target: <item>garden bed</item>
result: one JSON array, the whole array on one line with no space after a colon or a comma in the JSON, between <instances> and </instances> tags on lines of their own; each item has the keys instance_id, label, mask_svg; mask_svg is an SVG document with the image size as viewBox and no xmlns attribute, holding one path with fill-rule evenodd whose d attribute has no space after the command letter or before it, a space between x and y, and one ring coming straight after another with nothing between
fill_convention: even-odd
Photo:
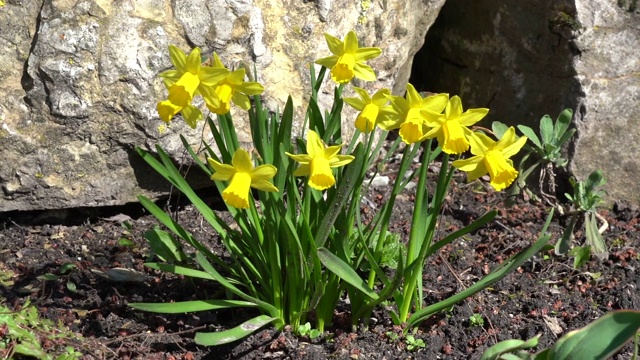
<instances>
[{"instance_id":1,"label":"garden bed","mask_svg":"<svg viewBox=\"0 0 640 360\"><path fill-rule=\"evenodd\" d=\"M317 338L295 336L287 330L277 333L269 326L240 342L213 348L197 346L192 339L196 331L214 331L228 328L257 315L245 309L178 315L153 314L137 311L126 305L132 302L158 302L218 298L224 296L224 290L209 282L181 278L145 268L150 252L143 234L157 223L153 217L132 206L108 211L89 213L78 212L57 218L42 218L42 214L5 214L0 232L0 302L10 309L19 310L29 298L41 318L53 320L53 325L32 330L39 344L49 355L64 353L66 346L71 346L86 359L405 359L478 359L489 346L506 339L527 339L542 333L539 349L547 347L568 331L584 326L609 311L617 309L640 309L639 212L619 205L601 212L611 227L603 234L611 254L603 261L592 260L576 271L572 266L573 258L554 256L552 250L539 254L489 289L481 292L423 323L414 334L415 341L402 337L402 329L393 325L383 309L378 309L368 327L352 328L347 305L337 311L332 328ZM425 265L424 292L427 304L439 301L471 285L498 265L536 240L549 210L545 205L520 202L508 209L503 205L503 193L496 193L481 181L467 184L459 177L454 183L439 224L438 235L452 233L493 208L499 211L498 217L487 226L446 246ZM172 208L180 224L215 251L222 251L215 233L190 204ZM413 205L410 190L398 198L390 230L405 239L408 235ZM371 213L384 201L390 189L383 186L370 191L361 211ZM566 218L556 215L550 229L553 244L561 235ZM628 344L616 358L629 359L633 349ZM53 336L61 324L70 330L58 337ZM128 269L136 272L107 273L112 268ZM47 224L34 224L37 215ZM9 355L0 349L0 359ZM116 274L126 281L114 280Z\"/></svg>"}]
</instances>

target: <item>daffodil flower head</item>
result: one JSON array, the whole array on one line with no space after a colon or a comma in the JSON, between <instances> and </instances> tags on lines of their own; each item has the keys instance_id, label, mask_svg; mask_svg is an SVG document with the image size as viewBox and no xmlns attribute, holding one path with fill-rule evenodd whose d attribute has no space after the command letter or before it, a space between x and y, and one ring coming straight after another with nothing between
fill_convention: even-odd
<instances>
[{"instance_id":1,"label":"daffodil flower head","mask_svg":"<svg viewBox=\"0 0 640 360\"><path fill-rule=\"evenodd\" d=\"M251 107L248 95L259 95L264 91L264 87L260 84L256 82L245 82L245 69L243 68L234 71L230 71L223 65L218 56L214 53L213 67L217 69L222 69L226 70L226 76L212 89L205 89L203 95L206 104L209 110L216 114L223 115L230 111L230 105L231 101L242 109L247 110Z\"/></svg>"},{"instance_id":2,"label":"daffodil flower head","mask_svg":"<svg viewBox=\"0 0 640 360\"><path fill-rule=\"evenodd\" d=\"M386 104L389 102L386 96L390 95L389 89L379 89L371 98L365 89L354 87L353 88L361 98L343 98L345 102L355 109L360 111L355 122L355 126L360 132L367 133L373 131L376 125L384 126L384 121L391 110L391 106Z\"/></svg>"},{"instance_id":3,"label":"daffodil flower head","mask_svg":"<svg viewBox=\"0 0 640 360\"><path fill-rule=\"evenodd\" d=\"M376 75L372 68L364 63L366 61L378 57L381 53L381 49L374 47L367 47L359 48L356 33L351 30L345 37L344 41L325 33L325 38L330 51L334 55L317 60L316 63L331 70L331 76L334 81L339 84L349 83L355 77L367 81L376 81Z\"/></svg>"},{"instance_id":4,"label":"daffodil flower head","mask_svg":"<svg viewBox=\"0 0 640 360\"><path fill-rule=\"evenodd\" d=\"M438 94L423 98L415 89L412 84L407 84L407 89L405 97L393 96L387 96L389 99L393 108L393 113L389 115L388 128L399 128L399 135L405 143L410 144L422 141L426 139L426 135L431 129L427 123L427 117L443 117L442 112L445 108L448 100L448 94Z\"/></svg>"},{"instance_id":5,"label":"daffodil flower head","mask_svg":"<svg viewBox=\"0 0 640 360\"><path fill-rule=\"evenodd\" d=\"M195 122L202 117L200 111L191 106L191 102L196 95L200 94L203 89L214 85L223 79L225 75L224 71L210 67L201 65L201 53L199 48L194 48L188 55L181 50L170 44L169 49L171 61L175 68L161 73L165 87L169 90L168 100L160 102L157 107L159 114L163 121L168 122L176 115L181 112L191 127L195 129Z\"/></svg>"},{"instance_id":6,"label":"daffodil flower head","mask_svg":"<svg viewBox=\"0 0 640 360\"><path fill-rule=\"evenodd\" d=\"M307 135L307 154L286 154L301 165L294 171L294 176L309 176L308 184L313 188L321 191L327 189L335 184L335 178L331 169L332 168L343 166L353 161L354 157L350 155L338 155L342 145L331 146L327 147L317 133L310 130Z\"/></svg>"},{"instance_id":7,"label":"daffodil flower head","mask_svg":"<svg viewBox=\"0 0 640 360\"><path fill-rule=\"evenodd\" d=\"M174 104L169 100L165 100L157 103L157 110L160 117L165 123L169 123L173 117L179 113L182 113L184 119L187 124L193 129L195 129L198 121L202 118L202 114L200 110L196 107L192 105L188 105L185 107L178 106Z\"/></svg>"},{"instance_id":8,"label":"daffodil flower head","mask_svg":"<svg viewBox=\"0 0 640 360\"><path fill-rule=\"evenodd\" d=\"M502 190L510 186L517 176L518 172L514 167L510 157L514 156L524 145L527 141L527 137L517 137L514 128L510 127L504 134L502 138L497 142L482 133L476 132L471 134L469 138L470 146L473 157L454 161L453 166L468 173L468 181L472 181L486 174L490 174L490 183L493 188L498 191Z\"/></svg>"},{"instance_id":9,"label":"daffodil flower head","mask_svg":"<svg viewBox=\"0 0 640 360\"><path fill-rule=\"evenodd\" d=\"M427 126L432 128L424 137L429 138L437 137L438 143L441 147L443 151L449 154L460 154L468 150L470 145L468 139L471 135L472 131L467 128L476 123L486 116L489 110L485 108L469 109L464 112L462 107L461 100L458 96L453 96L447 103L444 116L433 116L428 110L423 110L423 116L425 117Z\"/></svg>"},{"instance_id":10,"label":"daffodil flower head","mask_svg":"<svg viewBox=\"0 0 640 360\"><path fill-rule=\"evenodd\" d=\"M222 198L227 204L236 208L244 209L249 208L250 188L254 188L260 190L270 192L277 192L278 190L273 184L269 182L275 175L278 169L271 165L261 165L254 168L252 161L248 152L241 148L234 153L231 165L221 163L211 158L206 159L215 172L211 175L211 180L218 181L230 181L229 185L222 193Z\"/></svg>"}]
</instances>

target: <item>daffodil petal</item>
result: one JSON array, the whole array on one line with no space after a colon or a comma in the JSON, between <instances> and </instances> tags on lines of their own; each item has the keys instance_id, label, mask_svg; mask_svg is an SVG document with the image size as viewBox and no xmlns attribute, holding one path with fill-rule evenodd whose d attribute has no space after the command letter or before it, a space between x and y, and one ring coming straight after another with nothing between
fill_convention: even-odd
<instances>
[{"instance_id":1,"label":"daffodil petal","mask_svg":"<svg viewBox=\"0 0 640 360\"><path fill-rule=\"evenodd\" d=\"M312 159L317 156L321 156L324 154L325 144L315 131L309 130L307 136L307 153Z\"/></svg>"},{"instance_id":2,"label":"daffodil petal","mask_svg":"<svg viewBox=\"0 0 640 360\"><path fill-rule=\"evenodd\" d=\"M529 139L525 136L522 136L515 142L507 146L503 149L501 151L503 155L507 158L509 158L513 156L520 151L520 150L524 145L527 141Z\"/></svg>"},{"instance_id":3,"label":"daffodil petal","mask_svg":"<svg viewBox=\"0 0 640 360\"><path fill-rule=\"evenodd\" d=\"M365 64L356 62L354 66L353 72L354 72L356 78L366 81L375 81L377 80L377 76L374 70L369 66Z\"/></svg>"},{"instance_id":4,"label":"daffodil petal","mask_svg":"<svg viewBox=\"0 0 640 360\"><path fill-rule=\"evenodd\" d=\"M385 96L390 94L390 90L385 88L378 90L373 96L372 95L371 102L375 103L378 107L381 107L385 105L388 101L387 97Z\"/></svg>"},{"instance_id":5,"label":"daffodil petal","mask_svg":"<svg viewBox=\"0 0 640 360\"><path fill-rule=\"evenodd\" d=\"M354 90L360 97L364 103L367 103L371 102L371 98L366 90L362 88L356 87L354 86L353 88Z\"/></svg>"},{"instance_id":6,"label":"daffodil petal","mask_svg":"<svg viewBox=\"0 0 640 360\"><path fill-rule=\"evenodd\" d=\"M447 93L440 93L435 95L429 96L423 99L420 107L424 110L430 111L434 113L440 114L446 107L449 101L449 97Z\"/></svg>"},{"instance_id":7,"label":"daffodil petal","mask_svg":"<svg viewBox=\"0 0 640 360\"><path fill-rule=\"evenodd\" d=\"M247 95L258 95L263 93L265 89L264 88L260 83L256 82L245 82L240 86L239 87L239 91Z\"/></svg>"},{"instance_id":8,"label":"daffodil petal","mask_svg":"<svg viewBox=\"0 0 640 360\"><path fill-rule=\"evenodd\" d=\"M335 156L340 153L341 149L342 149L342 145L335 145L333 146L325 147L323 156L328 159L329 159Z\"/></svg>"},{"instance_id":9,"label":"daffodil petal","mask_svg":"<svg viewBox=\"0 0 640 360\"><path fill-rule=\"evenodd\" d=\"M334 55L316 60L315 63L329 69L333 68L336 64L338 60L339 57Z\"/></svg>"},{"instance_id":10,"label":"daffodil petal","mask_svg":"<svg viewBox=\"0 0 640 360\"><path fill-rule=\"evenodd\" d=\"M470 158L466 159L455 160L452 164L455 168L468 173L468 181L472 181L487 173L486 169L483 162L484 156L475 156Z\"/></svg>"},{"instance_id":11,"label":"daffodil petal","mask_svg":"<svg viewBox=\"0 0 640 360\"><path fill-rule=\"evenodd\" d=\"M211 177L211 180L226 181L230 180L233 175L235 174L236 170L233 166L226 164L221 163L211 158L207 158L207 161L211 167L214 171Z\"/></svg>"},{"instance_id":12,"label":"daffodil petal","mask_svg":"<svg viewBox=\"0 0 640 360\"><path fill-rule=\"evenodd\" d=\"M337 156L331 158L329 162L330 163L330 167L335 168L333 167L338 167L346 165L352 162L355 158L354 156L350 155L335 155Z\"/></svg>"},{"instance_id":13,"label":"daffodil petal","mask_svg":"<svg viewBox=\"0 0 640 360\"><path fill-rule=\"evenodd\" d=\"M217 68L221 68L226 69L226 68L222 62L216 52L213 53L212 67ZM227 70L228 72L228 69Z\"/></svg>"},{"instance_id":14,"label":"daffodil petal","mask_svg":"<svg viewBox=\"0 0 640 360\"><path fill-rule=\"evenodd\" d=\"M192 105L188 105L188 106L182 109L182 115L186 123L193 129L195 129L198 121L202 118L202 114L200 110L196 107Z\"/></svg>"},{"instance_id":15,"label":"daffodil petal","mask_svg":"<svg viewBox=\"0 0 640 360\"><path fill-rule=\"evenodd\" d=\"M233 92L232 97L233 102L239 107L243 109L244 110L249 110L251 106L249 98L245 94L238 92Z\"/></svg>"},{"instance_id":16,"label":"daffodil petal","mask_svg":"<svg viewBox=\"0 0 640 360\"><path fill-rule=\"evenodd\" d=\"M174 45L169 45L169 52L172 63L178 72L185 72L187 69L187 57L185 53Z\"/></svg>"},{"instance_id":17,"label":"daffodil petal","mask_svg":"<svg viewBox=\"0 0 640 360\"><path fill-rule=\"evenodd\" d=\"M366 104L365 103L362 99L353 97L349 97L351 98L343 98L343 101L355 109L360 111L364 108Z\"/></svg>"},{"instance_id":18,"label":"daffodil petal","mask_svg":"<svg viewBox=\"0 0 640 360\"><path fill-rule=\"evenodd\" d=\"M485 117L488 113L490 109L484 108L476 108L474 109L469 109L458 117L458 120L462 126L469 126L473 125Z\"/></svg>"},{"instance_id":19,"label":"daffodil petal","mask_svg":"<svg viewBox=\"0 0 640 360\"><path fill-rule=\"evenodd\" d=\"M462 114L463 110L461 101L460 97L456 95L451 98L448 102L445 109L445 114L448 119L451 119L459 117Z\"/></svg>"},{"instance_id":20,"label":"daffodil petal","mask_svg":"<svg viewBox=\"0 0 640 360\"><path fill-rule=\"evenodd\" d=\"M338 56L342 54L344 49L343 42L339 39L333 36L326 33L324 35L328 46L331 53Z\"/></svg>"},{"instance_id":21,"label":"daffodil petal","mask_svg":"<svg viewBox=\"0 0 640 360\"><path fill-rule=\"evenodd\" d=\"M229 82L234 85L240 85L242 84L245 77L245 69L241 68L234 71L230 72L227 76L225 80Z\"/></svg>"},{"instance_id":22,"label":"daffodil petal","mask_svg":"<svg viewBox=\"0 0 640 360\"><path fill-rule=\"evenodd\" d=\"M251 158L249 154L245 149L239 148L234 154L232 160L232 166L238 170L236 171L250 173L253 171L253 164Z\"/></svg>"},{"instance_id":23,"label":"daffodil petal","mask_svg":"<svg viewBox=\"0 0 640 360\"><path fill-rule=\"evenodd\" d=\"M203 66L200 70L199 77L202 84L209 86L215 86L226 77L229 73L228 69L220 68L216 68L208 66Z\"/></svg>"},{"instance_id":24,"label":"daffodil petal","mask_svg":"<svg viewBox=\"0 0 640 360\"><path fill-rule=\"evenodd\" d=\"M306 164L310 163L311 159L311 158L309 155L305 154L296 154L286 153L290 158L297 162L302 164Z\"/></svg>"},{"instance_id":25,"label":"daffodil petal","mask_svg":"<svg viewBox=\"0 0 640 360\"><path fill-rule=\"evenodd\" d=\"M194 74L198 74L199 73L202 61L200 48L196 47L191 52L187 57L186 60L186 70Z\"/></svg>"},{"instance_id":26,"label":"daffodil petal","mask_svg":"<svg viewBox=\"0 0 640 360\"><path fill-rule=\"evenodd\" d=\"M297 177L302 176L308 176L310 173L310 167L309 163L303 163L294 171L293 175Z\"/></svg>"},{"instance_id":27,"label":"daffodil petal","mask_svg":"<svg viewBox=\"0 0 640 360\"><path fill-rule=\"evenodd\" d=\"M273 185L273 184L266 180L257 180L253 179L251 184L251 188L252 187L259 190L267 192L279 192L278 188Z\"/></svg>"},{"instance_id":28,"label":"daffodil petal","mask_svg":"<svg viewBox=\"0 0 640 360\"><path fill-rule=\"evenodd\" d=\"M344 53L346 53L355 54L358 49L358 41L356 33L353 31L349 31L345 37L344 44Z\"/></svg>"},{"instance_id":29,"label":"daffodil petal","mask_svg":"<svg viewBox=\"0 0 640 360\"><path fill-rule=\"evenodd\" d=\"M471 147L471 154L481 156L486 154L486 152L493 148L496 143L484 134L479 132L475 132L470 135L468 139Z\"/></svg>"},{"instance_id":30,"label":"daffodil petal","mask_svg":"<svg viewBox=\"0 0 640 360\"><path fill-rule=\"evenodd\" d=\"M411 107L419 105L422 101L423 99L416 90L414 86L408 82L407 86L405 99L409 102L409 106Z\"/></svg>"},{"instance_id":31,"label":"daffodil petal","mask_svg":"<svg viewBox=\"0 0 640 360\"><path fill-rule=\"evenodd\" d=\"M273 178L276 174L277 173L277 169L274 165L264 164L266 165L261 165L254 168L251 174L251 177L253 181L260 180L269 180Z\"/></svg>"},{"instance_id":32,"label":"daffodil petal","mask_svg":"<svg viewBox=\"0 0 640 360\"><path fill-rule=\"evenodd\" d=\"M361 48L358 48L356 52L356 61L360 62L370 60L377 57L381 55L381 49L376 47L365 47Z\"/></svg>"}]
</instances>

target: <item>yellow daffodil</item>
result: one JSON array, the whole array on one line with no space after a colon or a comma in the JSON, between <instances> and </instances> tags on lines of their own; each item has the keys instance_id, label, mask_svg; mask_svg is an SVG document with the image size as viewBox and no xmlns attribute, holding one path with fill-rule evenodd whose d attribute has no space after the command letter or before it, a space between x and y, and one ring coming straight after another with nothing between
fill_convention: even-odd
<instances>
[{"instance_id":1,"label":"yellow daffodil","mask_svg":"<svg viewBox=\"0 0 640 360\"><path fill-rule=\"evenodd\" d=\"M279 190L268 181L275 176L277 169L271 165L261 165L254 168L252 161L249 154L246 150L240 148L234 153L231 165L221 163L211 158L206 159L215 172L211 177L212 180L219 181L230 181L229 185L222 193L222 198L227 204L236 208L244 209L249 208L250 187L260 190L270 192L276 192Z\"/></svg>"},{"instance_id":2,"label":"yellow daffodil","mask_svg":"<svg viewBox=\"0 0 640 360\"><path fill-rule=\"evenodd\" d=\"M363 133L368 133L374 130L375 126L379 125L384 128L384 121L391 112L391 106L386 104L389 102L386 96L390 95L390 91L387 89L379 89L371 98L365 89L354 87L353 88L361 98L344 98L343 100L352 107L360 111L355 122L355 127Z\"/></svg>"},{"instance_id":3,"label":"yellow daffodil","mask_svg":"<svg viewBox=\"0 0 640 360\"><path fill-rule=\"evenodd\" d=\"M426 120L426 125L432 128L424 137L429 138L437 137L438 143L444 152L451 154L461 154L469 149L469 144L468 137L470 137L472 132L467 127L472 125L484 118L489 110L485 108L469 109L464 112L462 107L461 100L457 95L449 99L445 109L445 116L432 116L425 110L424 116Z\"/></svg>"},{"instance_id":4,"label":"yellow daffodil","mask_svg":"<svg viewBox=\"0 0 640 360\"><path fill-rule=\"evenodd\" d=\"M435 118L444 117L442 113L447 104L448 98L448 94L438 94L423 98L415 89L412 84L407 84L407 89L405 98L398 96L387 96L390 100L393 111L389 118L390 120L384 125L390 129L400 128L399 134L405 143L410 144L422 141L427 138L425 136L431 128L427 124L427 117L431 122Z\"/></svg>"},{"instance_id":5,"label":"yellow daffodil","mask_svg":"<svg viewBox=\"0 0 640 360\"><path fill-rule=\"evenodd\" d=\"M334 55L317 60L316 63L331 70L331 77L337 83L341 84L350 82L355 77L367 81L376 81L376 75L372 68L364 63L366 61L378 57L381 53L381 49L374 47L367 47L359 48L356 33L351 30L345 37L344 42L337 38L325 33L325 38L330 51Z\"/></svg>"},{"instance_id":6,"label":"yellow daffodil","mask_svg":"<svg viewBox=\"0 0 640 360\"><path fill-rule=\"evenodd\" d=\"M264 90L263 86L256 82L245 82L245 69L243 68L233 71L228 70L222 63L217 55L214 52L213 68L220 69L225 71L225 75L221 81L213 88L208 88L202 93L208 109L214 113L221 115L227 114L230 110L230 105L231 101L242 109L247 110L251 107L248 95L260 95Z\"/></svg>"},{"instance_id":7,"label":"yellow daffodil","mask_svg":"<svg viewBox=\"0 0 640 360\"><path fill-rule=\"evenodd\" d=\"M309 131L307 137L307 154L302 154L298 155L287 153L287 155L297 162L301 164L294 173L294 176L309 176L308 184L313 188L321 191L327 189L335 184L335 179L331 168L343 166L353 161L354 157L350 155L338 155L342 145L338 145L327 147L315 131Z\"/></svg>"},{"instance_id":8,"label":"yellow daffodil","mask_svg":"<svg viewBox=\"0 0 640 360\"><path fill-rule=\"evenodd\" d=\"M169 47L171 61L175 68L161 73L165 87L169 90L168 100L161 101L157 106L158 113L162 120L168 123L174 116L181 112L189 125L194 128L197 121L202 118L201 112L191 104L194 97L202 92L204 88L213 86L223 79L226 74L221 69L217 69L201 65L201 56L199 48L194 48L189 55L171 44Z\"/></svg>"},{"instance_id":9,"label":"yellow daffodil","mask_svg":"<svg viewBox=\"0 0 640 360\"><path fill-rule=\"evenodd\" d=\"M490 183L492 187L498 191L502 190L509 186L514 181L518 174L513 165L513 162L509 158L516 154L523 146L528 139L524 137L517 138L514 127L510 127L499 141L495 142L487 136L481 133L472 133L469 139L471 151L474 156L468 159L457 160L453 162L453 166L468 173L468 181L472 181L488 173L490 176Z\"/></svg>"},{"instance_id":10,"label":"yellow daffodil","mask_svg":"<svg viewBox=\"0 0 640 360\"><path fill-rule=\"evenodd\" d=\"M181 112L185 121L190 127L195 129L198 120L202 119L202 114L200 110L196 107L192 105L189 105L185 107L178 106L174 104L169 100L165 100L157 103L157 110L160 117L164 122L169 123L174 116Z\"/></svg>"}]
</instances>

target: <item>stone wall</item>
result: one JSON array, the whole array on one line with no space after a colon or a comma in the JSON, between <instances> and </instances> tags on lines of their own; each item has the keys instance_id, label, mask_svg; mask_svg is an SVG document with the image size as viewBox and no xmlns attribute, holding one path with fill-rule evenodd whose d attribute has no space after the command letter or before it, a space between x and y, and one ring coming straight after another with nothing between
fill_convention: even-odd
<instances>
[{"instance_id":1,"label":"stone wall","mask_svg":"<svg viewBox=\"0 0 640 360\"><path fill-rule=\"evenodd\" d=\"M207 55L217 52L228 67L236 67L243 62L254 63L267 90L264 95L268 108L282 107L289 93L293 98L299 127L302 122L309 83L308 67L314 60L329 55L323 36L325 32L342 38L351 28L357 31L361 45L382 47L383 55L370 63L378 72L379 82L365 84L370 91L385 87L402 89L408 79L414 55L422 45L426 32L435 19L444 0L337 1L327 0L312 2L281 0L145 0L118 1L104 0L8 1L0 10L0 83L0 166L0 211L51 209L85 206L119 205L134 201L139 194L155 197L167 192L169 187L140 160L134 150L135 145L150 149L158 142L180 162L185 156L177 134L184 133L195 146L203 129L192 130L178 120L165 127L156 114L155 105L166 93L157 75L171 66L166 46L174 44L186 51L197 45ZM249 141L249 129L241 112L235 112L237 129L242 141ZM323 90L321 105L329 107L333 84L328 84ZM196 185L207 186L207 179L195 179Z\"/></svg>"},{"instance_id":2,"label":"stone wall","mask_svg":"<svg viewBox=\"0 0 640 360\"><path fill-rule=\"evenodd\" d=\"M640 151L640 14L636 1L536 0L510 1L491 0L472 2L461 0L448 0L428 35L424 48L416 56L412 81L424 84L426 90L461 95L465 107L490 107L485 126L495 119L511 125L526 124L537 130L539 118L548 113L554 120L564 107L575 110L574 125L577 129L574 143L566 150L571 160L569 169L578 179L585 179L593 170L601 169L608 182L605 187L609 202L624 200L640 206L640 169L637 155Z\"/></svg>"}]
</instances>

